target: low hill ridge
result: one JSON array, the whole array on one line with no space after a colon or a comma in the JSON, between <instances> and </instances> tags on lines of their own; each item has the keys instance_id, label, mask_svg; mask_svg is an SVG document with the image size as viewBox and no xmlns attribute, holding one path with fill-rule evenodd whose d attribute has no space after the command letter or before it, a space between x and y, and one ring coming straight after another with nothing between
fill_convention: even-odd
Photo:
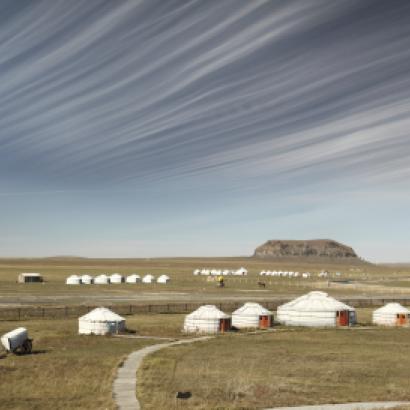
<instances>
[{"instance_id":1,"label":"low hill ridge","mask_svg":"<svg viewBox=\"0 0 410 410\"><path fill-rule=\"evenodd\" d=\"M354 250L350 247L330 239L316 239L312 240L269 240L262 245L256 248L253 256L260 258L298 258L296 257L310 258L353 259L351 258L358 259L358 257Z\"/></svg>"}]
</instances>

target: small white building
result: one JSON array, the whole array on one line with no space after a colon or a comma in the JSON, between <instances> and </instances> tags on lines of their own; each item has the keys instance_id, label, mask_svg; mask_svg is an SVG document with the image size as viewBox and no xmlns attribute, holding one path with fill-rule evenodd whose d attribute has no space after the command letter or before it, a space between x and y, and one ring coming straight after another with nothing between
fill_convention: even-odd
<instances>
[{"instance_id":1,"label":"small white building","mask_svg":"<svg viewBox=\"0 0 410 410\"><path fill-rule=\"evenodd\" d=\"M132 274L126 277L126 283L129 283L134 284L142 281L140 275L136 274Z\"/></svg>"},{"instance_id":2,"label":"small white building","mask_svg":"<svg viewBox=\"0 0 410 410\"><path fill-rule=\"evenodd\" d=\"M142 283L143 283L147 284L154 283L155 279L154 275L148 274L146 275L142 278Z\"/></svg>"},{"instance_id":3,"label":"small white building","mask_svg":"<svg viewBox=\"0 0 410 410\"><path fill-rule=\"evenodd\" d=\"M257 303L245 303L244 305L236 310L232 314L232 326L239 329L244 328L268 328L272 326L273 313Z\"/></svg>"},{"instance_id":4,"label":"small white building","mask_svg":"<svg viewBox=\"0 0 410 410\"><path fill-rule=\"evenodd\" d=\"M81 283L84 284L92 284L93 282L93 277L87 274L85 274L81 276Z\"/></svg>"},{"instance_id":5,"label":"small white building","mask_svg":"<svg viewBox=\"0 0 410 410\"><path fill-rule=\"evenodd\" d=\"M306 294L278 307L277 312L277 318L280 323L291 326L327 327L344 326L355 324L356 320L355 309L335 299L324 292L314 291Z\"/></svg>"},{"instance_id":6,"label":"small white building","mask_svg":"<svg viewBox=\"0 0 410 410\"><path fill-rule=\"evenodd\" d=\"M410 316L410 310L398 303L389 303L384 306L378 309L373 312L372 318L373 323L377 325L388 326L409 326Z\"/></svg>"},{"instance_id":7,"label":"small white building","mask_svg":"<svg viewBox=\"0 0 410 410\"><path fill-rule=\"evenodd\" d=\"M158 276L157 283L163 284L167 284L170 280L170 277L168 275L164 274L159 277Z\"/></svg>"},{"instance_id":8,"label":"small white building","mask_svg":"<svg viewBox=\"0 0 410 410\"><path fill-rule=\"evenodd\" d=\"M234 275L239 276L245 276L249 273L248 272L244 267L242 267L240 268L234 272Z\"/></svg>"},{"instance_id":9,"label":"small white building","mask_svg":"<svg viewBox=\"0 0 410 410\"><path fill-rule=\"evenodd\" d=\"M66 284L69 285L80 285L81 283L81 277L77 275L72 275L67 278L66 279Z\"/></svg>"},{"instance_id":10,"label":"small white building","mask_svg":"<svg viewBox=\"0 0 410 410\"><path fill-rule=\"evenodd\" d=\"M117 314L106 308L100 307L102 308L97 308L91 311L85 315L79 318L79 334L93 335L102 335L116 333L121 332L125 330L125 319Z\"/></svg>"},{"instance_id":11,"label":"small white building","mask_svg":"<svg viewBox=\"0 0 410 410\"><path fill-rule=\"evenodd\" d=\"M43 282L43 278L41 274L40 273L36 273L33 272L29 273L20 273L18 277L18 283L36 283Z\"/></svg>"},{"instance_id":12,"label":"small white building","mask_svg":"<svg viewBox=\"0 0 410 410\"><path fill-rule=\"evenodd\" d=\"M224 332L229 330L231 326L231 321L230 316L219 310L216 306L212 305L204 305L199 308L185 317L184 324L184 331L190 333L213 333Z\"/></svg>"},{"instance_id":13,"label":"small white building","mask_svg":"<svg viewBox=\"0 0 410 410\"><path fill-rule=\"evenodd\" d=\"M124 282L124 278L121 274L117 273L114 273L110 275L110 283L115 284L120 284Z\"/></svg>"},{"instance_id":14,"label":"small white building","mask_svg":"<svg viewBox=\"0 0 410 410\"><path fill-rule=\"evenodd\" d=\"M99 275L94 278L94 284L108 284L110 283L110 279L107 275L103 274Z\"/></svg>"}]
</instances>

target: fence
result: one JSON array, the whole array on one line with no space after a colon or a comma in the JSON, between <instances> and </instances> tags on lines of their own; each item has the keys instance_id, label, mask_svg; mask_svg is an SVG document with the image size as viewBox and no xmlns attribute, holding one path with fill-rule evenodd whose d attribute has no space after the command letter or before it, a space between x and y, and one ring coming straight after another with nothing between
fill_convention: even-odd
<instances>
[{"instance_id":1,"label":"fence","mask_svg":"<svg viewBox=\"0 0 410 410\"><path fill-rule=\"evenodd\" d=\"M38 319L51 319L76 318L87 313L98 306L73 305L71 306L42 306L40 307L32 306L10 307L0 308L0 321L7 321ZM180 314L192 312L200 306L206 304L214 304L221 310L227 312L231 312L243 305L243 301L220 302L208 301L203 302L148 304L141 304L131 305L119 304L106 306L122 316L137 314ZM341 298L343 302L356 308L375 307L383 306L385 303L396 302L405 305L410 305L410 298L357 298L345 299ZM278 306L290 300L288 299L277 299L266 301L258 301L269 310L276 310Z\"/></svg>"}]
</instances>

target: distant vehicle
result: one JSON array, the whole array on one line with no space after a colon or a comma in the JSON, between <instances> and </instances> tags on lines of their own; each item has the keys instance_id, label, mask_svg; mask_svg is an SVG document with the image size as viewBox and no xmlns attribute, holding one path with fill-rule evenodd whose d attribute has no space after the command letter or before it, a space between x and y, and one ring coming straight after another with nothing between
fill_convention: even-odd
<instances>
[{"instance_id":1,"label":"distant vehicle","mask_svg":"<svg viewBox=\"0 0 410 410\"><path fill-rule=\"evenodd\" d=\"M32 349L32 339L28 339L28 333L26 329L22 327L20 327L3 335L1 338L1 342L6 351L14 353L27 354L31 353Z\"/></svg>"}]
</instances>

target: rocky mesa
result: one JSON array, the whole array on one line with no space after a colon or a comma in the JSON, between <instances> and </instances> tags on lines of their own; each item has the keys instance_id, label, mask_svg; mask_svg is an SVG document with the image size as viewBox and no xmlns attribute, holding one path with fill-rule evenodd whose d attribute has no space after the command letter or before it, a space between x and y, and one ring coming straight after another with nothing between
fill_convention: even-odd
<instances>
[{"instance_id":1,"label":"rocky mesa","mask_svg":"<svg viewBox=\"0 0 410 410\"><path fill-rule=\"evenodd\" d=\"M353 259L351 258L358 259L358 257L354 250L350 247L333 240L327 239L318 239L314 240L269 240L262 245L256 248L253 256L260 258L310 258Z\"/></svg>"}]
</instances>

